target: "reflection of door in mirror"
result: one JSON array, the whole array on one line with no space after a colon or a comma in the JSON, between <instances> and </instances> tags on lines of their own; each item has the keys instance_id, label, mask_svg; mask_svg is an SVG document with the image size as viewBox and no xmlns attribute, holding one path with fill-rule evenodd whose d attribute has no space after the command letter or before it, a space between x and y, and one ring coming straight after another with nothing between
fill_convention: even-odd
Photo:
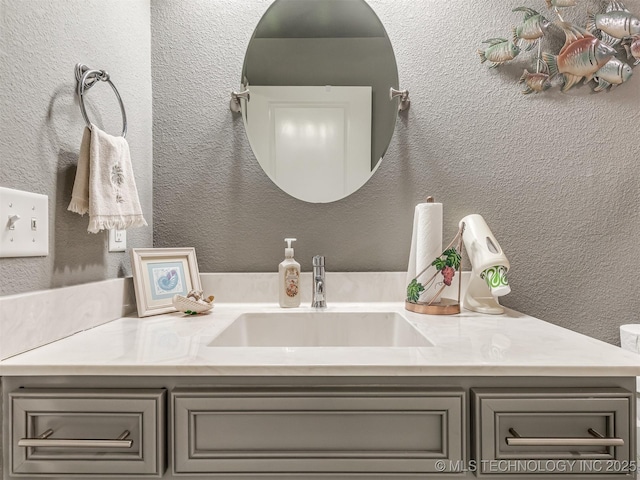
<instances>
[{"instance_id":1,"label":"reflection of door in mirror","mask_svg":"<svg viewBox=\"0 0 640 480\"><path fill-rule=\"evenodd\" d=\"M371 87L339 87L261 86L251 85L251 101L245 104L244 115L252 120L246 122L247 133L257 158L265 172L281 188L292 196L306 201L320 203L342 198L357 190L367 181L371 174Z\"/></svg>"},{"instance_id":2,"label":"reflection of door in mirror","mask_svg":"<svg viewBox=\"0 0 640 480\"><path fill-rule=\"evenodd\" d=\"M389 88L398 88L398 72L391 43L377 15L364 0L275 0L257 25L246 52L241 78L241 87L250 90L250 101L242 101L243 114L249 141L259 163L271 179L284 191L301 200L317 203L334 202L354 192L376 171L392 137L397 116L397 102L389 99ZM366 179L362 178L364 167L361 156L367 147L369 155ZM360 105L360 88L366 88L367 107ZM273 160L275 150L288 154L284 160ZM310 87L311 97L303 98L300 87ZM369 146L357 146L359 141L365 142L365 126ZM269 87L276 89L273 93L262 90ZM331 146L330 138L338 142Z\"/></svg>"}]
</instances>

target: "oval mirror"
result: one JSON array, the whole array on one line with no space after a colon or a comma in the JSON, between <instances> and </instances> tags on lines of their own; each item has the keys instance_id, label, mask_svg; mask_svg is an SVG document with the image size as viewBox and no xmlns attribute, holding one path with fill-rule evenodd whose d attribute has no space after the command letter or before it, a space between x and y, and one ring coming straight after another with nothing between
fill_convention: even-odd
<instances>
[{"instance_id":1,"label":"oval mirror","mask_svg":"<svg viewBox=\"0 0 640 480\"><path fill-rule=\"evenodd\" d=\"M398 109L396 100L390 101L389 88L399 88L397 66L391 43L379 18L364 0L276 0L268 9L258 24L247 48L242 75L242 86L249 91L249 100L241 100L243 118L248 138L256 158L267 175L285 192L303 201L318 203L332 202L348 196L365 184L378 167L393 134Z\"/></svg>"}]
</instances>

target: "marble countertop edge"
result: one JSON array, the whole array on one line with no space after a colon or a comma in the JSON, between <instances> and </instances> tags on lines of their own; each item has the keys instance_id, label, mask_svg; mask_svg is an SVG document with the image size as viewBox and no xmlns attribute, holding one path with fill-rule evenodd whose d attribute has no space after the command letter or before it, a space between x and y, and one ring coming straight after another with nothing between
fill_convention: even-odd
<instances>
[{"instance_id":1,"label":"marble countertop edge","mask_svg":"<svg viewBox=\"0 0 640 480\"><path fill-rule=\"evenodd\" d=\"M544 321L507 309L504 315L484 315L467 311L451 316L420 315L406 311L402 302L378 303L335 303L327 310L338 312L396 312L435 345L431 347L388 348L380 347L263 348L259 347L213 348L209 344L239 316L248 312L284 312L274 304L217 304L210 315L186 317L177 312L142 318L124 317L9 358L0 362L0 376L294 376L398 376L460 377L465 376L583 377L634 377L640 375L640 356L617 347ZM310 311L310 307L301 307L298 312Z\"/></svg>"},{"instance_id":2,"label":"marble countertop edge","mask_svg":"<svg viewBox=\"0 0 640 480\"><path fill-rule=\"evenodd\" d=\"M265 366L261 365L237 366L197 366L191 365L187 367L150 365L146 366L112 365L102 368L90 365L73 367L73 373L67 365L34 366L19 365L15 366L0 366L0 376L8 377L13 376L29 377L46 376L92 376L165 377L170 376L193 377L273 376L306 377L312 376L317 377L435 377L547 377L631 377L640 376L640 367L619 367L612 371L611 367L594 367L586 368L582 366L569 367L565 366L546 367L542 372L539 366L528 367L519 365L497 368L489 366L466 366L438 368L428 367L404 367L381 365L353 366L323 366L311 365L297 366L275 365Z\"/></svg>"}]
</instances>

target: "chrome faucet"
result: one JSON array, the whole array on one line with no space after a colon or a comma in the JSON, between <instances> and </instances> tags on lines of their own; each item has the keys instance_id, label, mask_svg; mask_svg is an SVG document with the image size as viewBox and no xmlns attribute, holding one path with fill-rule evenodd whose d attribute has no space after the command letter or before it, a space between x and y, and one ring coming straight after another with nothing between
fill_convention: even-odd
<instances>
[{"instance_id":1,"label":"chrome faucet","mask_svg":"<svg viewBox=\"0 0 640 480\"><path fill-rule=\"evenodd\" d=\"M312 266L313 264L313 286L312 307L319 308L326 308L325 267L325 257L318 255L313 257Z\"/></svg>"}]
</instances>

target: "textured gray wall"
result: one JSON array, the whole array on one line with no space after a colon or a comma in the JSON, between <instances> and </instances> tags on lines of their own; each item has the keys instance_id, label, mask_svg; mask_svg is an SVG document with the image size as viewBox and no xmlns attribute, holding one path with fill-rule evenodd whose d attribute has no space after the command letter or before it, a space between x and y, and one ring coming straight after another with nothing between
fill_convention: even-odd
<instances>
[{"instance_id":1,"label":"textured gray wall","mask_svg":"<svg viewBox=\"0 0 640 480\"><path fill-rule=\"evenodd\" d=\"M8 294L130 275L129 257L128 253L107 253L105 233L87 234L88 217L67 212L84 124L74 92L75 87L74 66L80 62L109 72L125 103L129 127L127 138L130 144L132 160L143 211L150 227L128 230L128 246L150 246L152 242L152 113L150 47L150 0L0 0L0 186L49 195L50 251L49 257L0 259L1 277L0 294ZM86 103L92 120L113 135L121 130L120 110L109 85L100 84L89 92Z\"/></svg>"},{"instance_id":2,"label":"textured gray wall","mask_svg":"<svg viewBox=\"0 0 640 480\"><path fill-rule=\"evenodd\" d=\"M619 324L638 321L640 256L635 238L640 234L639 209L640 165L638 161L640 77L608 94L593 95L586 86L567 93L523 96L516 82L528 61L489 71L475 53L483 39L507 34L523 17L510 11L523 3L548 13L544 0L475 1L373 0L369 2L386 27L397 56L401 87L410 89L412 104L408 114L401 116L384 162L368 184L350 197L331 204L307 204L282 193L260 169L247 142L241 118L230 113L228 103L230 90L238 88L244 53L253 30L271 0L160 0L152 2L152 53L154 108L154 246L195 246L202 272L275 271L283 256L284 236L297 236L296 257L308 271L312 254L326 254L329 271L406 270L414 205L430 194L445 204L445 237L453 237L458 220L469 213L482 213L511 261L512 293L503 299L507 306L616 344ZM627 7L640 14L640 0L627 0ZM552 33L562 41L562 33L555 28Z\"/></svg>"}]
</instances>

